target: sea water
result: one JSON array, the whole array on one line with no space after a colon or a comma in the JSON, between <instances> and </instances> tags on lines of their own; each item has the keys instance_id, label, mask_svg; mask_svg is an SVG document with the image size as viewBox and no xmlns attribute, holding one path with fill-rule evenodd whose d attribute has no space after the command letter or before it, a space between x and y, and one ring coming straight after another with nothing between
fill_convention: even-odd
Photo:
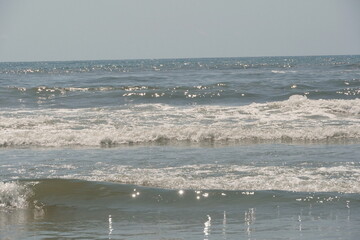
<instances>
[{"instance_id":1,"label":"sea water","mask_svg":"<svg viewBox=\"0 0 360 240\"><path fill-rule=\"evenodd\" d=\"M52 62L0 63L0 239L358 239L360 229L360 56L229 58Z\"/></svg>"}]
</instances>

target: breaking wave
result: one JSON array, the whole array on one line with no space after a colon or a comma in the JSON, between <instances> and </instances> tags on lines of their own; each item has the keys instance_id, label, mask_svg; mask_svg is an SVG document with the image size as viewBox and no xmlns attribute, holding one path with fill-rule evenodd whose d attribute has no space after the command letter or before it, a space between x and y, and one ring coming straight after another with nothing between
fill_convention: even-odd
<instances>
[{"instance_id":1,"label":"breaking wave","mask_svg":"<svg viewBox=\"0 0 360 240\"><path fill-rule=\"evenodd\" d=\"M344 193L338 192L304 192L281 190L244 190L208 189L185 189L181 188L173 189L147 187L129 184L123 184L107 182L88 181L72 179L40 179L35 182L32 180L24 180L16 182L0 183L0 210L23 209L33 209L37 210L41 213L48 208L52 209L57 208L86 209L100 209L117 206L122 208L138 206L170 206L178 208L193 206L202 207L209 207L220 202L229 206L241 204L255 204L287 202L310 204L338 204L343 207L348 206L350 200L353 207L357 206L357 194Z\"/></svg>"},{"instance_id":2,"label":"breaking wave","mask_svg":"<svg viewBox=\"0 0 360 240\"><path fill-rule=\"evenodd\" d=\"M146 144L150 143L163 144L177 144L181 143L206 144L270 143L347 143L360 141L360 99L346 100L311 100L301 95L293 95L288 100L264 103L254 103L243 106L221 106L217 105L197 106L174 106L162 104L151 104L129 105L119 107L107 108L20 110L4 110L0 112L0 145L4 147L9 146L44 146L48 147L71 146L113 146L125 144Z\"/></svg>"}]
</instances>

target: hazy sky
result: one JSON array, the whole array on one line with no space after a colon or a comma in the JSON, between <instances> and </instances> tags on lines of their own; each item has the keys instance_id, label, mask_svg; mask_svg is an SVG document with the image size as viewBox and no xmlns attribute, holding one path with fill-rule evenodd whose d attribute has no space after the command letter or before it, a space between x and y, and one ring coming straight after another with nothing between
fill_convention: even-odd
<instances>
[{"instance_id":1,"label":"hazy sky","mask_svg":"<svg viewBox=\"0 0 360 240\"><path fill-rule=\"evenodd\" d=\"M32 61L65 60L122 59L157 58L228 57L263 56L308 55L360 54L360 0L0 0L0 61Z\"/></svg>"}]
</instances>

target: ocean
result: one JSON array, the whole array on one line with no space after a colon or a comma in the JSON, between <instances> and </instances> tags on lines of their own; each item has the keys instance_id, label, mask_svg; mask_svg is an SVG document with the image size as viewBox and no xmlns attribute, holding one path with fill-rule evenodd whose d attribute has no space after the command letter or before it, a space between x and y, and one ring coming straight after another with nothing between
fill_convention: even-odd
<instances>
[{"instance_id":1,"label":"ocean","mask_svg":"<svg viewBox=\"0 0 360 240\"><path fill-rule=\"evenodd\" d=\"M227 58L48 62L0 63L0 240L28 239L277 239L359 239L360 229L360 56L288 57Z\"/></svg>"}]
</instances>

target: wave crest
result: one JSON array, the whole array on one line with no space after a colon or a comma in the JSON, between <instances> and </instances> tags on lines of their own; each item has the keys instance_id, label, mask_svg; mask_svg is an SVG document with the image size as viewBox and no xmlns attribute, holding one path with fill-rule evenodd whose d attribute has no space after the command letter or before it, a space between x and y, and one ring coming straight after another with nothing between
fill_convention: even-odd
<instances>
[{"instance_id":1,"label":"wave crest","mask_svg":"<svg viewBox=\"0 0 360 240\"><path fill-rule=\"evenodd\" d=\"M1 146L33 145L38 146L67 146L71 145L88 146L111 146L125 144L141 144L154 143L158 144L179 143L231 144L236 143L260 143L264 142L285 143L297 142L301 143L314 142L322 143L355 142L360 142L360 99L350 100L310 100L305 96L295 95L284 101L272 102L260 104L256 103L244 106L191 106L181 107L159 104L130 105L125 108L71 109L27 110L7 111L0 112L0 131Z\"/></svg>"},{"instance_id":2,"label":"wave crest","mask_svg":"<svg viewBox=\"0 0 360 240\"><path fill-rule=\"evenodd\" d=\"M31 197L32 193L31 189L24 185L17 182L0 182L0 208L27 208L29 205L28 199Z\"/></svg>"}]
</instances>

